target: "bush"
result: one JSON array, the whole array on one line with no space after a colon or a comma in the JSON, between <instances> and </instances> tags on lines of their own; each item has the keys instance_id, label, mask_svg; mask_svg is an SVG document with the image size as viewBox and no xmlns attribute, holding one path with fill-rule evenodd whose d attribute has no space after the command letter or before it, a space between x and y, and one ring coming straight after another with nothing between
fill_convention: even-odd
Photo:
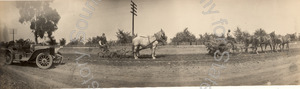
<instances>
[{"instance_id":1,"label":"bush","mask_svg":"<svg viewBox=\"0 0 300 89\"><path fill-rule=\"evenodd\" d=\"M63 37L60 41L60 45L63 46L66 44L66 41Z\"/></svg>"},{"instance_id":2,"label":"bush","mask_svg":"<svg viewBox=\"0 0 300 89\"><path fill-rule=\"evenodd\" d=\"M72 41L65 46L72 46L70 47L79 46L84 46L84 43L82 41L82 37L78 39L76 39L70 40Z\"/></svg>"},{"instance_id":3,"label":"bush","mask_svg":"<svg viewBox=\"0 0 300 89\"><path fill-rule=\"evenodd\" d=\"M171 39L172 43L174 43L178 44L182 42L190 42L190 46L191 45L193 44L191 43L196 41L196 39L195 35L188 31L188 28L185 28L183 32L178 32L175 37Z\"/></svg>"},{"instance_id":4,"label":"bush","mask_svg":"<svg viewBox=\"0 0 300 89\"><path fill-rule=\"evenodd\" d=\"M118 40L117 39L117 43L126 44L127 43L131 43L133 38L133 37L134 36L130 35L130 32L124 32L124 31L119 29L118 32L116 32Z\"/></svg>"}]
</instances>

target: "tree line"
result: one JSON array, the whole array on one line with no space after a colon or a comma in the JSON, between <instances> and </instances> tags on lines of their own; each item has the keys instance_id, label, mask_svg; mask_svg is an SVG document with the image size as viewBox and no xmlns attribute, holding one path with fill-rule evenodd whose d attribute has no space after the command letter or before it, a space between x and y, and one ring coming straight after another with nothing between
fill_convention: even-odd
<instances>
[{"instance_id":1,"label":"tree line","mask_svg":"<svg viewBox=\"0 0 300 89\"><path fill-rule=\"evenodd\" d=\"M92 47L99 46L99 41L101 41L106 44L111 45L127 45L131 43L132 41L132 39L136 36L133 36L132 37L131 32L127 32L121 29L118 29L117 33L116 31L117 40L115 41L112 40L108 41L107 40L105 36L99 36L88 38L86 43L85 43L80 40L83 38L75 39L74 39L65 46L87 46Z\"/></svg>"},{"instance_id":2,"label":"tree line","mask_svg":"<svg viewBox=\"0 0 300 89\"><path fill-rule=\"evenodd\" d=\"M99 41L101 41L109 45L130 45L130 44L132 40L135 36L133 36L132 37L131 32L127 32L121 29L118 29L118 30L116 33L117 40L116 41L112 41L114 40L107 41L106 37L100 36L99 36L88 38L86 43L85 43L81 41L83 37L77 39L73 39L71 42L67 43L66 44L66 39L63 38L59 40L59 42L49 40L50 41L42 42L41 42L37 44L45 45L49 45L76 46L85 46L94 47L99 46ZM188 28L186 28L182 30L184 31L179 32L174 36L176 37L171 38L171 42L168 44L175 45L182 45L184 42L186 46L187 45L202 45L206 42L210 40L212 40L212 38L216 38L218 37L214 34L210 33L199 34L199 35L198 39L194 34L190 32ZM234 35L237 42L239 43L243 43L245 38L251 36L250 33L246 31L242 31L241 28L237 27L233 32L233 36ZM21 38L21 39L16 40L15 43L23 45L27 45L31 43L31 44L35 43L34 41L27 39L25 40ZM260 28L253 33L253 35L260 36L264 36L268 34L264 29ZM298 37L297 38L296 34L291 34L291 41L300 41L300 36ZM0 45L3 46L11 45L15 42L13 41L9 41L11 42L1 42ZM222 37L225 37L225 34L223 34ZM275 32L272 33L275 34Z\"/></svg>"},{"instance_id":3,"label":"tree line","mask_svg":"<svg viewBox=\"0 0 300 89\"><path fill-rule=\"evenodd\" d=\"M171 43L169 44L178 45L179 45L183 43L189 43L184 45L202 45L206 42L213 39L213 38L217 38L218 36L214 34L205 33L203 34L199 34L199 38L196 38L196 36L190 32L188 28L185 28L182 32L178 32L174 38L171 38ZM249 32L245 31L242 31L241 28L237 27L233 32L233 36L234 35L237 42L239 43L243 43L246 38L247 37L251 36ZM255 31L253 35L258 36L264 36L268 34L264 29L260 28L256 30ZM300 36L297 37L296 33L292 34L290 34L291 36L291 41L300 41ZM223 33L221 37L225 37L225 33L224 35ZM276 31L272 32L275 33L275 32ZM271 34L270 32L269 34Z\"/></svg>"}]
</instances>

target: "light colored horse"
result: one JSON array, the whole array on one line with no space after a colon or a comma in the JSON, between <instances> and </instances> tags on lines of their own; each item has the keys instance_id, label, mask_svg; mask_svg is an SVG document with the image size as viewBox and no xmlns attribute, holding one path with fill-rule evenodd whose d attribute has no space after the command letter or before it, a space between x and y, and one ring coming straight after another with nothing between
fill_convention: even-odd
<instances>
[{"instance_id":1,"label":"light colored horse","mask_svg":"<svg viewBox=\"0 0 300 89\"><path fill-rule=\"evenodd\" d=\"M139 53L139 51L147 48L150 48L152 52L151 51L152 57L153 59L157 58L154 56L156 56L155 51L159 41L165 42L166 40L165 32L162 30L160 30L160 31L156 33L152 36L138 36L134 38L133 38L132 42L133 48L133 55L135 59L138 59Z\"/></svg>"}]
</instances>

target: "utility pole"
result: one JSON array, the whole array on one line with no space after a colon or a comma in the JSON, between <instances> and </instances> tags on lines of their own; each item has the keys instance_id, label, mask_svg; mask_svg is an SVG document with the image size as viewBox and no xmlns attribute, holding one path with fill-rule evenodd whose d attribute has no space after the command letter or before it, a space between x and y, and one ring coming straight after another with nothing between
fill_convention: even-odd
<instances>
[{"instance_id":1,"label":"utility pole","mask_svg":"<svg viewBox=\"0 0 300 89\"><path fill-rule=\"evenodd\" d=\"M134 16L137 16L137 5L131 0L131 5L130 3L131 7L132 12L131 10L130 12L132 13L132 36L134 36Z\"/></svg>"},{"instance_id":2,"label":"utility pole","mask_svg":"<svg viewBox=\"0 0 300 89\"><path fill-rule=\"evenodd\" d=\"M17 32L16 33L15 29L12 29L12 32L9 33L13 35L13 43L15 41L14 36Z\"/></svg>"},{"instance_id":3,"label":"utility pole","mask_svg":"<svg viewBox=\"0 0 300 89\"><path fill-rule=\"evenodd\" d=\"M13 34L12 32L13 36L13 42L14 40L14 35L15 33L13 28Z\"/></svg>"}]
</instances>

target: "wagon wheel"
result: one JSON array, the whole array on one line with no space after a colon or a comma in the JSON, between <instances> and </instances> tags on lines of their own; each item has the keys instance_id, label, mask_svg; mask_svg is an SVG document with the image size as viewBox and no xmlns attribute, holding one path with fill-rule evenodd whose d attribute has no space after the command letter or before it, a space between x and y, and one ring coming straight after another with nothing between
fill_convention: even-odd
<instances>
[{"instance_id":1,"label":"wagon wheel","mask_svg":"<svg viewBox=\"0 0 300 89\"><path fill-rule=\"evenodd\" d=\"M98 53L98 55L100 58L104 58L106 54L106 53L101 51L101 52Z\"/></svg>"},{"instance_id":2,"label":"wagon wheel","mask_svg":"<svg viewBox=\"0 0 300 89\"><path fill-rule=\"evenodd\" d=\"M38 67L42 69L46 69L50 68L53 63L53 59L51 55L48 53L40 53L36 58L36 63Z\"/></svg>"},{"instance_id":3,"label":"wagon wheel","mask_svg":"<svg viewBox=\"0 0 300 89\"><path fill-rule=\"evenodd\" d=\"M11 53L7 53L9 54L6 54L6 59L5 63L9 65L12 64L13 64L13 58Z\"/></svg>"},{"instance_id":4,"label":"wagon wheel","mask_svg":"<svg viewBox=\"0 0 300 89\"><path fill-rule=\"evenodd\" d=\"M230 51L234 52L236 50L235 46L236 47L234 43L231 41L229 41L226 46L227 46L228 49L225 50L229 50L227 51L232 52Z\"/></svg>"},{"instance_id":5,"label":"wagon wheel","mask_svg":"<svg viewBox=\"0 0 300 89\"><path fill-rule=\"evenodd\" d=\"M217 50L217 49L213 47L209 49L209 54L213 56L214 54Z\"/></svg>"}]
</instances>

